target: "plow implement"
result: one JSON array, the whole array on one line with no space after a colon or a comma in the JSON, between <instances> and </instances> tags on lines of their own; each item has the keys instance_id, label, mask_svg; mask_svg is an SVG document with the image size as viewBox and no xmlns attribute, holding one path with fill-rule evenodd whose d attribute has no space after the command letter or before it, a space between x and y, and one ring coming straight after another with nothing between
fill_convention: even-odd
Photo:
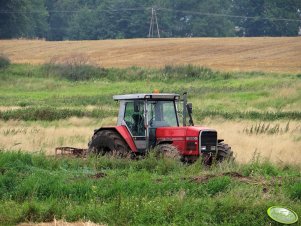
<instances>
[{"instance_id":1,"label":"plow implement","mask_svg":"<svg viewBox=\"0 0 301 226\"><path fill-rule=\"evenodd\" d=\"M69 156L82 157L86 157L87 155L87 153L88 149L77 148L71 147L56 147L55 150L55 155L58 156Z\"/></svg>"}]
</instances>

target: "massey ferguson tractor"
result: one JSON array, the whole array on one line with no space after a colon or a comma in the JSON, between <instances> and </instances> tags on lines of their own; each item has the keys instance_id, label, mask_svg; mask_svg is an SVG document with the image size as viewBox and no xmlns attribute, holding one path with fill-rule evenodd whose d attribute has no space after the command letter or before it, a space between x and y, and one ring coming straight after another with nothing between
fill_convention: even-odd
<instances>
[{"instance_id":1,"label":"massey ferguson tractor","mask_svg":"<svg viewBox=\"0 0 301 226\"><path fill-rule=\"evenodd\" d=\"M117 95L112 98L116 101L119 101L120 105L117 123L117 126L103 127L95 130L92 138L88 145L88 152L104 155L105 154L116 154L121 157L132 156L130 157L142 156L152 150L162 153L178 153L182 161L193 162L201 156L207 165L214 161L233 160L233 153L230 146L224 143L222 139L218 139L216 130L205 127L194 126L192 115L192 104L187 102L187 93L183 93L182 100L180 95L176 94L162 93L148 93L146 94L139 94Z\"/></svg>"}]
</instances>

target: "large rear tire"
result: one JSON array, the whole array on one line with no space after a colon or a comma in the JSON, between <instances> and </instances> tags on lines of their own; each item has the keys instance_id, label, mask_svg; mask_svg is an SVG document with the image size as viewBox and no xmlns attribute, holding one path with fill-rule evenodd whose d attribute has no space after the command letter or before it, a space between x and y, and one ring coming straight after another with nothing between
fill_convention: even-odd
<instances>
[{"instance_id":1,"label":"large rear tire","mask_svg":"<svg viewBox=\"0 0 301 226\"><path fill-rule=\"evenodd\" d=\"M233 151L232 151L230 146L229 145L222 142L217 145L218 152L217 153L216 159L218 162L222 162L225 161L230 162L234 161Z\"/></svg>"},{"instance_id":2,"label":"large rear tire","mask_svg":"<svg viewBox=\"0 0 301 226\"><path fill-rule=\"evenodd\" d=\"M124 140L119 134L119 133L113 130L101 130L94 134L91 140L88 145L88 151L89 153L93 153L99 155L110 155L118 157L125 158L129 157L131 155L131 151L127 144Z\"/></svg>"}]
</instances>

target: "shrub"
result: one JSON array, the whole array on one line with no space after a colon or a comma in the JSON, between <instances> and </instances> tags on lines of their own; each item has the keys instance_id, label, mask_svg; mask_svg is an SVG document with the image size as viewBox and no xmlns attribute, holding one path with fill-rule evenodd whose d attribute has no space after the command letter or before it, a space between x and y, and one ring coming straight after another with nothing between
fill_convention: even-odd
<instances>
[{"instance_id":1,"label":"shrub","mask_svg":"<svg viewBox=\"0 0 301 226\"><path fill-rule=\"evenodd\" d=\"M73 54L75 55L72 55L67 58L63 58L55 57L50 60L50 62L43 65L42 69L46 74L47 77L52 76L58 76L66 79L72 81L89 80L95 78L101 78L105 76L106 74L106 70L95 65L91 64L86 56L77 54Z\"/></svg>"},{"instance_id":2,"label":"shrub","mask_svg":"<svg viewBox=\"0 0 301 226\"><path fill-rule=\"evenodd\" d=\"M190 65L186 65L176 66L166 65L164 69L163 68L163 73L171 77L187 78L191 78L208 79L216 78L219 74L220 73L212 71L210 68L196 66L189 64Z\"/></svg>"},{"instance_id":3,"label":"shrub","mask_svg":"<svg viewBox=\"0 0 301 226\"><path fill-rule=\"evenodd\" d=\"M10 59L6 56L2 54L0 54L0 69L5 68L10 65Z\"/></svg>"}]
</instances>

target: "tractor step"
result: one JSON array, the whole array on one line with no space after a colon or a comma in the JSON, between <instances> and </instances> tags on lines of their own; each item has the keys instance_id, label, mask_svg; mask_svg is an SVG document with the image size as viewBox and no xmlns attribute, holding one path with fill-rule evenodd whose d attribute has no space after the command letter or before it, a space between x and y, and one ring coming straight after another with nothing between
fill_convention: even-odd
<instances>
[{"instance_id":1,"label":"tractor step","mask_svg":"<svg viewBox=\"0 0 301 226\"><path fill-rule=\"evenodd\" d=\"M88 149L77 148L71 147L56 147L55 150L55 155L57 156L61 155L59 156L69 156L82 157L86 157L87 153L87 151Z\"/></svg>"}]
</instances>

